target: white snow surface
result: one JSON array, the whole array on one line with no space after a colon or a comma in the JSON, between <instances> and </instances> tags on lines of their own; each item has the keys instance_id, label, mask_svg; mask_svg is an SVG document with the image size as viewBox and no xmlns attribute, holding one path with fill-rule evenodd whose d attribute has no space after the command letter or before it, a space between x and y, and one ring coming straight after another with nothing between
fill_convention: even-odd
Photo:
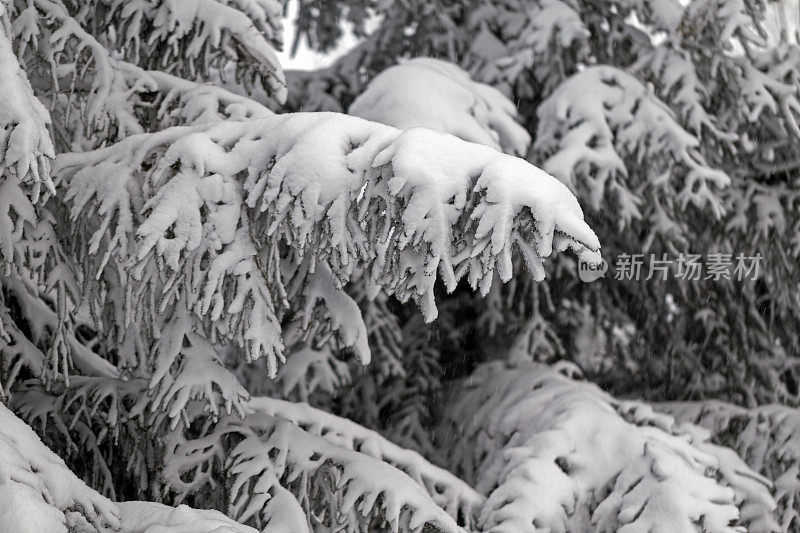
<instances>
[{"instance_id":1,"label":"white snow surface","mask_svg":"<svg viewBox=\"0 0 800 533\"><path fill-rule=\"evenodd\" d=\"M120 510L122 531L126 533L257 533L256 529L239 523L229 518L217 510L200 510L181 505L175 508L158 503L138 501L131 501L117 504Z\"/></svg>"}]
</instances>

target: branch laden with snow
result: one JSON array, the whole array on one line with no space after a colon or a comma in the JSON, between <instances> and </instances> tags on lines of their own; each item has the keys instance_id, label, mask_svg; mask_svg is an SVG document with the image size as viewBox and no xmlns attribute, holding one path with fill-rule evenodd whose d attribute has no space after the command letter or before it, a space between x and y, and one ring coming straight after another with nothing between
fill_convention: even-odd
<instances>
[{"instance_id":1,"label":"branch laden with snow","mask_svg":"<svg viewBox=\"0 0 800 533\"><path fill-rule=\"evenodd\" d=\"M455 521L470 523L473 511L484 499L465 483L446 471L431 464L418 454L398 447L378 435L351 422L304 405L266 398L255 398L247 404L250 413L243 419L228 416L215 425L210 425L200 438L188 439L179 434L174 435L168 448L168 467L165 473L173 489L184 494L212 481L211 475L222 466L232 480L230 513L243 521L252 521L260 527L281 531L280 520L290 520L296 524L304 524L307 516L316 524L342 528L387 527L392 531L415 530L426 523L445 531L463 531ZM273 499L292 502L278 519L270 515L276 511L270 503ZM221 447L226 435L235 435L237 439L230 450ZM296 531L306 530L298 525Z\"/></svg>"},{"instance_id":2,"label":"branch laden with snow","mask_svg":"<svg viewBox=\"0 0 800 533\"><path fill-rule=\"evenodd\" d=\"M538 531L541 527L553 531L663 531L714 531L734 533L737 522L749 527L749 531L778 531L772 512L775 506L769 481L749 469L736 454L708 443L707 435L678 427L670 416L655 414L647 404L617 401L591 385L574 381L545 366L529 363L505 365L499 362L486 364L454 389L447 416L454 430L462 426L452 459L454 466L475 482L476 490L489 492L477 522L483 531L504 532ZM465 425L462 414L472 413Z\"/></svg>"},{"instance_id":3,"label":"branch laden with snow","mask_svg":"<svg viewBox=\"0 0 800 533\"><path fill-rule=\"evenodd\" d=\"M97 152L59 155L55 172L67 187L66 199L77 231L92 227L88 234L75 233L75 241L83 247L87 277L99 278L105 272L131 268L132 296L145 307L143 319L158 332L161 313L184 304L207 334L243 345L250 361L266 355L272 376L282 355L280 318L288 301L293 309L305 309L305 326L315 302L323 302L331 315L331 324L344 346L353 346L363 363L369 360L364 325L358 326L359 308L340 289L357 268L368 273L368 279L404 300L414 297L429 321L437 316L432 291L438 273L450 291L462 277L485 294L496 270L504 281L510 278L512 248L518 247L537 280L543 277L542 259L555 249L596 250L599 246L573 197L558 181L522 161L439 133L420 129L404 131L336 114L278 115L257 121L169 129L147 136L135 136ZM132 301L113 323L129 324ZM281 242L290 246L289 259L282 257ZM164 376L164 367L156 363L156 374ZM520 191L519 180L528 185Z\"/></svg>"},{"instance_id":4,"label":"branch laden with snow","mask_svg":"<svg viewBox=\"0 0 800 533\"><path fill-rule=\"evenodd\" d=\"M63 531L398 531L778 531L798 524L795 426L790 406L659 405L677 417L657 413L644 402L619 400L575 378L583 373L566 362L549 368L530 361L572 358L584 373L626 397L723 397L744 402L798 402L796 258L800 252L797 188L800 48L790 42L768 47L758 0L609 0L557 0L469 2L297 2L297 42L328 51L349 31L360 43L327 69L284 76L277 59L284 5L274 0L0 0L0 326L0 482L0 530ZM611 280L579 284L569 249L596 260L601 240L607 252L693 254L692 243L708 242L708 251L763 255L759 280ZM286 109L350 111L352 116L335 113L279 114ZM593 232L584 221L579 201L590 207ZM66 465L42 445L32 430L67 461Z\"/></svg>"},{"instance_id":5,"label":"branch laden with snow","mask_svg":"<svg viewBox=\"0 0 800 533\"><path fill-rule=\"evenodd\" d=\"M666 411L680 421L689 424L695 424L709 430L715 442L733 449L761 474L774 480L774 497L778 504L777 518L781 531L791 531L800 525L800 436L800 417L795 409L779 405L766 405L751 409L718 401L706 402L682 402L655 404L656 409Z\"/></svg>"},{"instance_id":6,"label":"branch laden with snow","mask_svg":"<svg viewBox=\"0 0 800 533\"><path fill-rule=\"evenodd\" d=\"M114 26L117 47L123 50L127 59L147 69L161 70L189 79L200 76L208 80L213 70L220 69L230 62L234 62L236 78L251 89L257 83L265 89L269 95L282 102L286 97L286 81L275 51L282 46L281 5L274 0L160 0L149 2L128 2L120 0L97 0L81 14L86 17L91 9L97 9L100 15Z\"/></svg>"},{"instance_id":7,"label":"branch laden with snow","mask_svg":"<svg viewBox=\"0 0 800 533\"><path fill-rule=\"evenodd\" d=\"M633 191L652 189L646 196L668 193L671 186L677 191L676 201L683 207L690 205L710 209L719 217L722 213L722 206L717 191L731 182L724 172L709 167L698 150L699 140L684 130L674 119L669 109L653 95L648 93L643 84L625 72L606 66L600 66L587 69L564 82L542 104L537 113L540 121L537 136L536 150L546 158L543 165L546 170L582 192L581 196L589 199L594 210L598 210L607 198L613 198L622 221L641 217L640 208L646 194ZM643 177L627 170L646 159L651 182L642 184ZM680 182L668 186L674 172L679 176ZM586 94L586 86L596 87L591 95Z\"/></svg>"},{"instance_id":8,"label":"branch laden with snow","mask_svg":"<svg viewBox=\"0 0 800 533\"><path fill-rule=\"evenodd\" d=\"M45 446L31 428L13 415L4 405L0 404L0 496L0 524L9 531L29 532L40 531L67 532L68 524L88 522L98 529L119 528L119 513L114 504L88 487L69 470L62 460Z\"/></svg>"}]
</instances>

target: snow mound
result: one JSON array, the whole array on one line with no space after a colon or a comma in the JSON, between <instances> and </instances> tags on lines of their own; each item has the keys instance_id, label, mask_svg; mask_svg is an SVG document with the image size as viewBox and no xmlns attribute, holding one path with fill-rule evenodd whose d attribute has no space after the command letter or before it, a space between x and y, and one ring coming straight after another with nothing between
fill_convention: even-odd
<instances>
[{"instance_id":1,"label":"snow mound","mask_svg":"<svg viewBox=\"0 0 800 533\"><path fill-rule=\"evenodd\" d=\"M473 81L467 72L452 63L432 58L415 58L383 71L370 82L363 93L353 102L348 110L348 114L403 129L424 127L449 133L467 141L487 145L507 153L524 157L531 139L527 131L515 121L516 109L513 103L491 86Z\"/></svg>"},{"instance_id":2,"label":"snow mound","mask_svg":"<svg viewBox=\"0 0 800 533\"><path fill-rule=\"evenodd\" d=\"M138 501L131 501L117 504L120 510L122 531L126 533L257 533L254 528L238 523L216 510L197 510L182 504L175 508L158 503Z\"/></svg>"}]
</instances>

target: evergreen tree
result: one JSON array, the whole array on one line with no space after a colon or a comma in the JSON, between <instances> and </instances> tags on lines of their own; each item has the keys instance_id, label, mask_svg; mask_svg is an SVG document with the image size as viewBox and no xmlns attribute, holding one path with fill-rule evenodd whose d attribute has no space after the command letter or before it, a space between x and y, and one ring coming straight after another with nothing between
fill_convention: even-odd
<instances>
[{"instance_id":1,"label":"evergreen tree","mask_svg":"<svg viewBox=\"0 0 800 533\"><path fill-rule=\"evenodd\" d=\"M281 5L274 0L1 0L0 5L0 132L0 529L12 531L621 531L780 531L800 527L794 430L771 431L791 418L784 406L756 407L763 401L797 405L797 294L800 47L784 43L769 47L761 28L764 5L748 0L698 0L685 7L675 1L299 2L297 33L319 51L332 49L348 22L363 41L328 70L284 74L274 51L282 46ZM698 243L713 253L763 256L761 279L577 281L576 258L595 264L623 253L696 254ZM663 397L685 400L725 397L741 403L646 404ZM584 381L587 376L614 393L636 397L622 401ZM380 27L367 36L366 22L377 17Z\"/></svg>"}]
</instances>

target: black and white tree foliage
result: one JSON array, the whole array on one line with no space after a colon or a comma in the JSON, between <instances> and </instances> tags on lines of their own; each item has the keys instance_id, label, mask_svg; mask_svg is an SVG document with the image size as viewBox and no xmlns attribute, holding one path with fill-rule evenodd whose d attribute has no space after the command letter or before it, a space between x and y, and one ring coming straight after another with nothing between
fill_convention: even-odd
<instances>
[{"instance_id":1,"label":"black and white tree foliage","mask_svg":"<svg viewBox=\"0 0 800 533\"><path fill-rule=\"evenodd\" d=\"M339 532L791 531L800 528L800 368L798 364L800 219L800 47L787 38L768 38L763 22L767 8L760 0L617 0L297 1L296 36L321 53L334 48L348 25L359 43L329 67L318 71L284 72L279 61L286 6L277 0L0 0L0 530L14 532ZM630 253L682 256L698 253L762 258L760 277L644 277L579 281L577 262L595 267Z\"/></svg>"}]
</instances>

